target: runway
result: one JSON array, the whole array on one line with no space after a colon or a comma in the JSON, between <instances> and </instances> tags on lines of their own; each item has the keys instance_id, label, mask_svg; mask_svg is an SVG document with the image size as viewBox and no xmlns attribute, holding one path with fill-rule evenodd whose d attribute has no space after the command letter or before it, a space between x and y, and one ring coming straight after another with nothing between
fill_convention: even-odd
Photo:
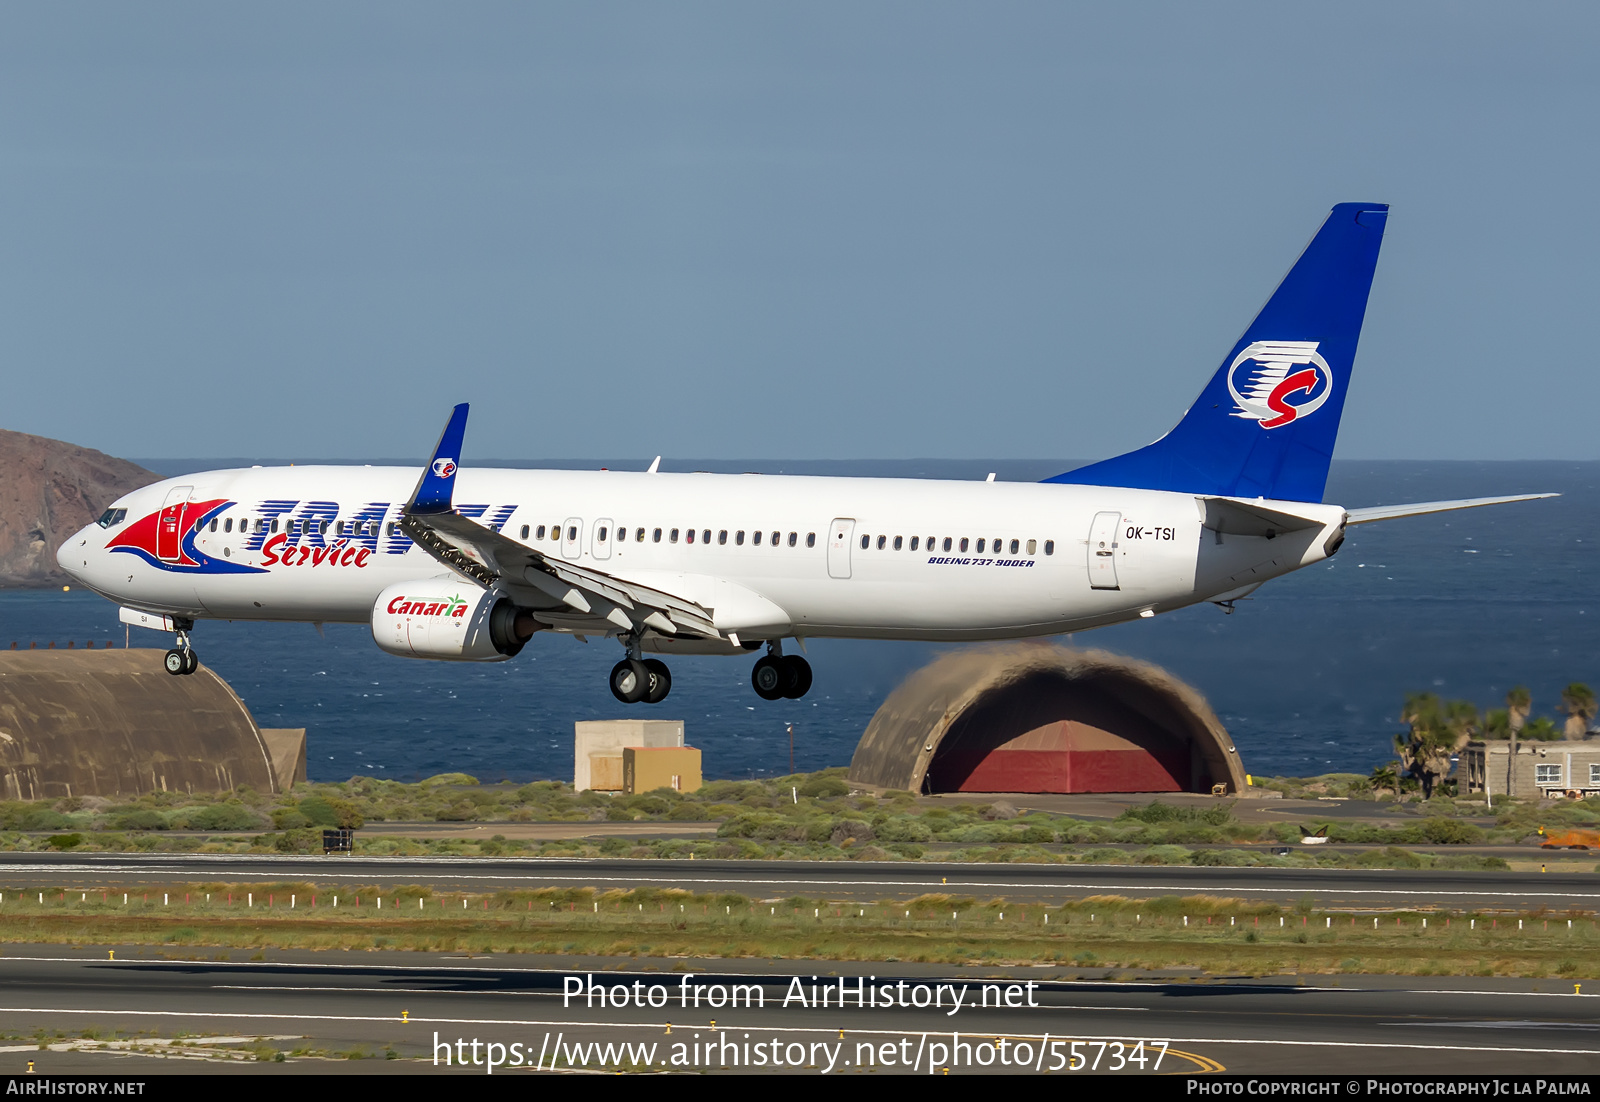
<instances>
[{"instance_id":1,"label":"runway","mask_svg":"<svg viewBox=\"0 0 1600 1102\"><path fill-rule=\"evenodd\" d=\"M423 884L442 891L487 892L548 886L594 886L600 889L675 886L697 891L737 892L753 898L796 895L843 900L873 900L939 892L1049 903L1106 893L1142 897L1207 894L1284 904L1310 903L1320 907L1526 911L1535 908L1600 910L1600 878L1592 874L1418 870L1335 870L1162 866L736 861L682 861L603 859L349 857L13 853L0 860L0 889L83 889L168 883L289 881L331 885Z\"/></svg>"},{"instance_id":2,"label":"runway","mask_svg":"<svg viewBox=\"0 0 1600 1102\"><path fill-rule=\"evenodd\" d=\"M549 1070L555 1054L597 1070L606 1053L590 1047L595 1041L660 1071L680 1058L688 1070L770 1070L774 1054L790 1073L1036 1072L1132 1074L1212 1072L1366 1074L1433 1072L1566 1073L1591 1072L1600 1053L1600 995L1573 994L1567 981L1353 977L1191 983L1057 981L1055 969L1004 970L906 964L829 965L825 976L781 962L467 957L432 954L281 952L259 959L138 959L139 949L79 948L30 947L0 956L0 1042L0 1072L21 1072L30 1059L39 1073L158 1074L199 1071L487 1074L491 1042L499 1047L500 1074ZM581 986L587 972L629 1006L585 1006L582 995L562 1005L567 976ZM107 1048L115 1034L143 1034L140 1046L164 1057ZM28 1040L40 1030L62 1032L55 1051ZM734 983L747 985L748 1006L726 1005ZM874 1005L856 1006L855 991L871 989ZM1010 1007L974 1005L985 997Z\"/></svg>"}]
</instances>

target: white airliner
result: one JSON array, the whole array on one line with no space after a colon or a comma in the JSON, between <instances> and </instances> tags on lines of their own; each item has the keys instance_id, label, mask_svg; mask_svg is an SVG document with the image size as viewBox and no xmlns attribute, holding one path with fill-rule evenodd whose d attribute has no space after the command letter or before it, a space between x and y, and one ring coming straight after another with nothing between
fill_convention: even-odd
<instances>
[{"instance_id":1,"label":"white airliner","mask_svg":"<svg viewBox=\"0 0 1600 1102\"><path fill-rule=\"evenodd\" d=\"M1332 556L1348 525L1553 495L1536 494L1355 510L1321 501L1387 213L1383 204L1338 205L1177 427L1145 448L1034 484L887 479L696 474L458 469L468 406L456 406L427 468L308 466L224 470L169 479L126 495L59 549L58 561L78 581L120 605L123 621L177 633L166 667L178 675L198 668L188 635L198 619L366 622L381 650L407 657L477 661L512 659L537 630L616 639L626 651L611 673L611 690L622 702L660 702L670 690L670 673L655 654L738 654L762 650L751 679L762 698L800 697L811 687L811 667L782 643L820 637L961 641L1045 636L1147 617L1207 600L1227 607L1268 580Z\"/></svg>"}]
</instances>

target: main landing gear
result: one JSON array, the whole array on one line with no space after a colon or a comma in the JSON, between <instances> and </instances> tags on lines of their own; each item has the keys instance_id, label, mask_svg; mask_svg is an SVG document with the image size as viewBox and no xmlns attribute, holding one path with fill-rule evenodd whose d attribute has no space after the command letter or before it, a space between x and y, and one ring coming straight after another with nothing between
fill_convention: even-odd
<instances>
[{"instance_id":1,"label":"main landing gear","mask_svg":"<svg viewBox=\"0 0 1600 1102\"><path fill-rule=\"evenodd\" d=\"M813 680L813 674L808 662L798 655L782 655L781 643L769 643L769 653L756 663L752 671L752 683L756 693L764 700L799 699L810 690Z\"/></svg>"},{"instance_id":2,"label":"main landing gear","mask_svg":"<svg viewBox=\"0 0 1600 1102\"><path fill-rule=\"evenodd\" d=\"M637 641L627 640L628 657L614 666L610 675L609 682L612 693L622 703L659 703L667 697L671 688L671 676L667 666L659 660L642 658Z\"/></svg>"},{"instance_id":3,"label":"main landing gear","mask_svg":"<svg viewBox=\"0 0 1600 1102\"><path fill-rule=\"evenodd\" d=\"M170 675L190 675L197 671L200 664L197 656L190 643L188 632L193 628L193 622L188 620L177 620L177 646L167 651L164 657L164 667Z\"/></svg>"}]
</instances>

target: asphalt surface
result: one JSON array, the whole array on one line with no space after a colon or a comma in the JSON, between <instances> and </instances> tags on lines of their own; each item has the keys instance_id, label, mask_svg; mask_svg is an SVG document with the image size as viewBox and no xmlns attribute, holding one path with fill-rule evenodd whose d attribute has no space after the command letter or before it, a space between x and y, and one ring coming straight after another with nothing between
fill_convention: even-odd
<instances>
[{"instance_id":1,"label":"asphalt surface","mask_svg":"<svg viewBox=\"0 0 1600 1102\"><path fill-rule=\"evenodd\" d=\"M1589 873L1470 872L1431 870L1326 870L1160 866L721 861L595 859L334 857L13 853L0 860L0 889L84 889L206 882L260 883L282 881L331 885L427 885L442 891L486 892L547 886L594 886L600 889L673 886L698 891L733 891L755 898L799 896L847 900L906 898L933 891L1047 904L1104 893L1146 897L1169 895L1212 894L1261 901L1333 907L1400 909L1420 905L1455 910L1525 911L1536 908L1600 910L1600 875Z\"/></svg>"},{"instance_id":2,"label":"asphalt surface","mask_svg":"<svg viewBox=\"0 0 1600 1102\"><path fill-rule=\"evenodd\" d=\"M192 1071L486 1074L491 1041L509 1065L520 1049L522 1068L500 1067L499 1074L528 1074L542 1051L545 1069L557 1048L570 1062L578 1045L592 1070L607 1062L590 1044L635 1044L634 1057L658 1071L677 1057L691 1070L772 1070L754 1064L754 1051L781 1058L790 1073L968 1072L1071 1071L1074 1040L1087 1074L1216 1073L1590 1073L1600 1057L1600 994L1573 994L1571 981L1354 977L1207 982L1087 982L1058 979L1059 969L1001 970L906 964L831 966L823 976L781 962L523 958L511 965L498 958L388 953L273 953L269 959L138 959L139 949L29 947L0 958L0 1074L23 1071L30 1060L38 1074L95 1073L132 1076ZM563 1004L568 983L582 987L588 974L629 1005L588 1006L581 995ZM757 985L762 1004L712 1007L734 983ZM840 983L842 972L850 1004L804 1005ZM857 975L870 975L876 1006L855 1006ZM1028 1046L1027 1068L1000 1064L999 1038L1014 1062L1019 1042ZM989 984L990 1003L1011 999L1012 1007L975 1006ZM963 1008L951 1014L951 990L965 989ZM132 1036L150 1055L115 1048ZM957 1043L968 1043L974 1065L962 1064ZM934 997L939 1007L901 1005Z\"/></svg>"}]
</instances>

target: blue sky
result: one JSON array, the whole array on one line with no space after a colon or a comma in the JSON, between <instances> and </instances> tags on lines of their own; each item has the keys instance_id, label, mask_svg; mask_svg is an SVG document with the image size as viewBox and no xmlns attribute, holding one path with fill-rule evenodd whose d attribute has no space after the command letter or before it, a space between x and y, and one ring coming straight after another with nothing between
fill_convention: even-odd
<instances>
[{"instance_id":1,"label":"blue sky","mask_svg":"<svg viewBox=\"0 0 1600 1102\"><path fill-rule=\"evenodd\" d=\"M1600 458L1591 424L1600 388L1595 348L1600 7L1590 4L942 3L402 4L4 4L0 52L0 425L130 455L362 458L425 453L454 401L474 402L467 457L1102 457L1146 443L1174 423L1334 202L1370 199L1394 204L1340 442L1341 458Z\"/></svg>"}]
</instances>

